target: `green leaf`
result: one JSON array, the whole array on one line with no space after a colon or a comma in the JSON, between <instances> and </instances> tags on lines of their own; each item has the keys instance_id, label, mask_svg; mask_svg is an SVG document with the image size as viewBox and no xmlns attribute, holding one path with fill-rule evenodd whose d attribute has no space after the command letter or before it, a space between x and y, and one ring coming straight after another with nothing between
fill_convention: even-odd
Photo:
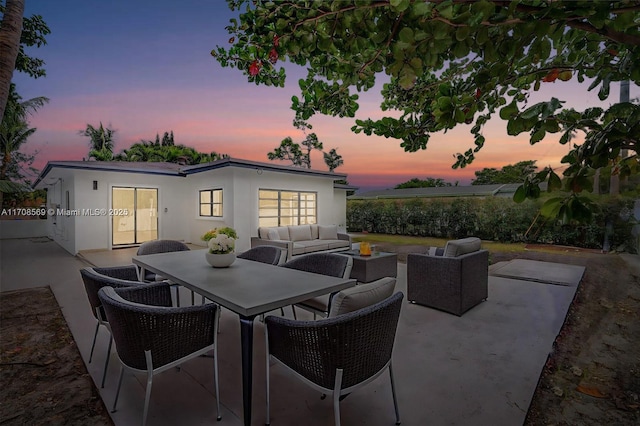
<instances>
[{"instance_id":1,"label":"green leaf","mask_svg":"<svg viewBox=\"0 0 640 426\"><path fill-rule=\"evenodd\" d=\"M503 120L507 120L515 116L518 112L518 108L516 102L514 101L504 107L500 110L500 116Z\"/></svg>"},{"instance_id":2,"label":"green leaf","mask_svg":"<svg viewBox=\"0 0 640 426\"><path fill-rule=\"evenodd\" d=\"M525 201L526 199L526 191L523 185L520 185L516 190L513 197L513 201L517 203L521 203Z\"/></svg>"},{"instance_id":3,"label":"green leaf","mask_svg":"<svg viewBox=\"0 0 640 426\"><path fill-rule=\"evenodd\" d=\"M562 182L560 178L555 172L551 171L549 177L547 191L550 192L561 189L562 185Z\"/></svg>"},{"instance_id":4,"label":"green leaf","mask_svg":"<svg viewBox=\"0 0 640 426\"><path fill-rule=\"evenodd\" d=\"M403 42L410 44L414 42L414 34L412 29L408 27L403 27L400 31L398 35L399 39Z\"/></svg>"},{"instance_id":5,"label":"green leaf","mask_svg":"<svg viewBox=\"0 0 640 426\"><path fill-rule=\"evenodd\" d=\"M544 139L546 132L542 127L531 134L530 141L531 144L534 144Z\"/></svg>"},{"instance_id":6,"label":"green leaf","mask_svg":"<svg viewBox=\"0 0 640 426\"><path fill-rule=\"evenodd\" d=\"M555 197L557 198L552 198L547 200L543 205L540 210L541 215L550 218L554 218L558 216L560 212L564 199L559 197Z\"/></svg>"}]
</instances>

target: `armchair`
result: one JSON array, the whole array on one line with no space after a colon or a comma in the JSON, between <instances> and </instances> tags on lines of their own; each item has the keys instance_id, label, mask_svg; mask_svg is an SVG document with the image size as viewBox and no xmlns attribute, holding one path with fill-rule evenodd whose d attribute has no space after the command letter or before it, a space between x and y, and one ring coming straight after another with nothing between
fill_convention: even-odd
<instances>
[{"instance_id":1,"label":"armchair","mask_svg":"<svg viewBox=\"0 0 640 426\"><path fill-rule=\"evenodd\" d=\"M481 241L477 238L467 238L448 242L442 255L433 255L410 253L407 258L407 299L411 302L427 306L460 316L471 308L488 298L488 251L480 248Z\"/></svg>"},{"instance_id":2,"label":"armchair","mask_svg":"<svg viewBox=\"0 0 640 426\"><path fill-rule=\"evenodd\" d=\"M336 426L340 426L340 410L339 403L342 397L371 382L388 369L390 378L397 425L400 419L395 390L391 361L392 353L398 321L401 309L403 294L399 292L394 295L374 305L348 313L316 321L298 321L269 315L265 320L266 330L266 357L267 415L266 424L270 425L270 359L276 360L290 370L305 383L321 392L332 396Z\"/></svg>"},{"instance_id":3,"label":"armchair","mask_svg":"<svg viewBox=\"0 0 640 426\"><path fill-rule=\"evenodd\" d=\"M98 291L105 286L110 286L115 288L124 287L140 286L145 284L138 281L137 268L133 265L128 266L118 267L95 268L87 267L80 270L80 272L91 308L92 314L97 321L88 363L91 363L100 326L104 326L110 335L111 331L101 302L98 296ZM109 361L112 344L111 334L109 340L101 384L101 387L104 387ZM164 302L158 302L149 304L160 304Z\"/></svg>"},{"instance_id":4,"label":"armchair","mask_svg":"<svg viewBox=\"0 0 640 426\"><path fill-rule=\"evenodd\" d=\"M153 376L201 355L213 349L214 355L214 382L217 407L216 416L220 420L219 386L218 379L217 328L219 316L219 307L215 304L210 304L182 307L172 307L152 306L144 304L159 294L163 294L165 298L171 299L170 284L165 281L134 288L116 289L104 286L98 293L111 328L121 366L120 376L112 411L115 411L125 369L137 373L146 373L147 379L142 425L146 424L152 386Z\"/></svg>"}]
</instances>

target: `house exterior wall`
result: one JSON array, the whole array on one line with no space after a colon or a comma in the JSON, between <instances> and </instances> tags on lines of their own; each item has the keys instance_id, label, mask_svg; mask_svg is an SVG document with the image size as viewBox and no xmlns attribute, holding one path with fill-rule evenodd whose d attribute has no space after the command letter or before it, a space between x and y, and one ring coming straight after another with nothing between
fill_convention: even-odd
<instances>
[{"instance_id":1,"label":"house exterior wall","mask_svg":"<svg viewBox=\"0 0 640 426\"><path fill-rule=\"evenodd\" d=\"M317 192L318 196L317 218L319 224L346 224L346 191L334 193L332 180L325 177L307 176L288 173L281 173L259 169L231 168L213 170L188 176L189 188L186 192L192 197L192 203L186 203L193 211L187 215L194 218L190 227L189 237L192 243L204 245L200 240L200 236L210 229L218 227L230 226L236 230L239 236L235 249L240 252L250 249L250 238L258 236L258 198L260 189L267 189ZM198 215L198 201L199 191L203 189L218 189L223 188L223 217L219 219L215 218L203 218Z\"/></svg>"},{"instance_id":2,"label":"house exterior wall","mask_svg":"<svg viewBox=\"0 0 640 426\"><path fill-rule=\"evenodd\" d=\"M112 218L108 215L92 215L77 213L102 209L108 212L112 205L112 187L158 188L158 239L173 239L204 246L199 237L209 229L227 226L234 227L240 236L235 249L240 252L250 249L250 237L258 235L258 194L260 189L311 191L317 193L317 220L319 224L331 224L344 225L346 221L346 206L345 191L334 190L333 181L325 176L309 176L302 174L277 172L258 168L226 167L182 176L171 176L154 174L76 169L54 169L47 175L48 207L58 209L68 209L76 214L49 216L47 231L49 236L74 255L83 250L112 249ZM223 218L199 217L199 191L205 189L223 189ZM93 190L93 181L98 181L98 188ZM67 190L69 195L67 204Z\"/></svg>"}]
</instances>

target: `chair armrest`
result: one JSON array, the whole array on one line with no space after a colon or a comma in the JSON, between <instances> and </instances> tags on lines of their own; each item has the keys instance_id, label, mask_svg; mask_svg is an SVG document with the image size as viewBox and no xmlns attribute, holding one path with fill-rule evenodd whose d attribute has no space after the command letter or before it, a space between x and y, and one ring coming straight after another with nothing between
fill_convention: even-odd
<instances>
[{"instance_id":1,"label":"chair armrest","mask_svg":"<svg viewBox=\"0 0 640 426\"><path fill-rule=\"evenodd\" d=\"M109 277L118 279L122 280L133 281L138 281L137 270L136 265L126 265L128 266L105 267L94 267L93 270L98 273Z\"/></svg>"},{"instance_id":2,"label":"chair armrest","mask_svg":"<svg viewBox=\"0 0 640 426\"><path fill-rule=\"evenodd\" d=\"M338 233L337 236L339 240L345 240L349 242L349 246L351 249L352 245L352 239L350 235L345 233Z\"/></svg>"}]
</instances>

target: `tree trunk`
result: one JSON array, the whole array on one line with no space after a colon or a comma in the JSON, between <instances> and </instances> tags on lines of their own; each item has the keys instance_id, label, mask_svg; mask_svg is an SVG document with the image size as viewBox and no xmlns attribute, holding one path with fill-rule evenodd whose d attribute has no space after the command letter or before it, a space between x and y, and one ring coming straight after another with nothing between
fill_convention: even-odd
<instances>
[{"instance_id":1,"label":"tree trunk","mask_svg":"<svg viewBox=\"0 0 640 426\"><path fill-rule=\"evenodd\" d=\"M19 50L22 27L22 22L24 11L24 0L7 0L4 14L0 28L0 118L3 117L9 94L10 86Z\"/></svg>"}]
</instances>

